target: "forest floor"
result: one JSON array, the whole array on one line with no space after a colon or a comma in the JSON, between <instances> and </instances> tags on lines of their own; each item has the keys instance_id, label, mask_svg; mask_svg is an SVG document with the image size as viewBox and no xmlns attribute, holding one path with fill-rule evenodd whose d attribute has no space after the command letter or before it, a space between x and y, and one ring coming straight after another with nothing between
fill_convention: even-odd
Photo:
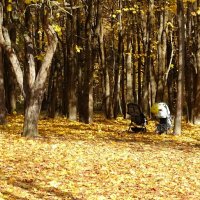
<instances>
[{"instance_id":1,"label":"forest floor","mask_svg":"<svg viewBox=\"0 0 200 200\"><path fill-rule=\"evenodd\" d=\"M120 117L116 120L106 120L100 115L96 116L94 123L89 125L77 122L73 122L61 117L50 119L41 118L39 124L39 130L42 137L35 139L27 139L20 136L23 125L23 115L8 116L8 123L0 127L0 200L112 200L130 200L134 199L149 200L197 200L200 196L200 127L183 122L183 130L182 135L176 136L169 134L158 135L154 132L156 123L151 120L147 126L147 133L130 133L127 131L130 120L124 120Z\"/></svg>"}]
</instances>

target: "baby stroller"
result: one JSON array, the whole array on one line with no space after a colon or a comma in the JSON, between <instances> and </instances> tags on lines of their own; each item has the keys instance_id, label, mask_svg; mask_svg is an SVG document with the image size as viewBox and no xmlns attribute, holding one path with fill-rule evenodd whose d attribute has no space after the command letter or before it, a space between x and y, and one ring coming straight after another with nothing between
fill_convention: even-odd
<instances>
[{"instance_id":1,"label":"baby stroller","mask_svg":"<svg viewBox=\"0 0 200 200\"><path fill-rule=\"evenodd\" d=\"M132 103L128 103L127 106L127 114L129 114L131 119L131 123L130 123L128 131L130 131L130 130L134 132L146 132L146 128L147 120L145 116L142 112L138 104Z\"/></svg>"},{"instance_id":2,"label":"baby stroller","mask_svg":"<svg viewBox=\"0 0 200 200\"><path fill-rule=\"evenodd\" d=\"M157 103L152 106L151 111L159 121L159 122L156 127L156 132L160 134L161 134L165 132L167 133L168 131L172 126L172 122L171 118L170 111L166 103L162 102L158 103Z\"/></svg>"}]
</instances>

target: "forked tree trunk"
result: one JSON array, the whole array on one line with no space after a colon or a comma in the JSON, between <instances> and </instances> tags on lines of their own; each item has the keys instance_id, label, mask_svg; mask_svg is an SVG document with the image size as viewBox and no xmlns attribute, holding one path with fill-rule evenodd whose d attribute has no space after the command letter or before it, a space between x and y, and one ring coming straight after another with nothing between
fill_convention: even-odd
<instances>
[{"instance_id":1,"label":"forked tree trunk","mask_svg":"<svg viewBox=\"0 0 200 200\"><path fill-rule=\"evenodd\" d=\"M51 62L57 46L57 38L55 32L50 26L45 30L47 35L48 41L49 42L47 48L45 56L41 66L36 76L36 71L33 53L33 46L30 39L26 34L25 38L27 46L27 53L28 65L29 63L27 74L28 72L28 79L26 89L26 94L25 115L23 131L23 136L33 137L38 136L38 126L37 128L38 123L41 106L44 94L45 89L45 85L47 78L48 73L50 69Z\"/></svg>"},{"instance_id":2,"label":"forked tree trunk","mask_svg":"<svg viewBox=\"0 0 200 200\"><path fill-rule=\"evenodd\" d=\"M27 67L25 73L26 81L21 68L20 63L13 48L12 47L10 37L7 29L3 25L3 7L0 2L0 44L6 51L9 58L18 83L25 100L25 114L23 132L22 136L34 137L38 135L38 121L40 110L45 89L45 85L47 77L50 67L53 56L56 49L58 40L55 32L52 27L46 24L44 31L46 32L48 43L45 56L41 66L37 74L36 73L35 63L34 59L33 50L33 46L31 40L28 35L25 35L25 39L27 47L27 58L28 62Z\"/></svg>"}]
</instances>

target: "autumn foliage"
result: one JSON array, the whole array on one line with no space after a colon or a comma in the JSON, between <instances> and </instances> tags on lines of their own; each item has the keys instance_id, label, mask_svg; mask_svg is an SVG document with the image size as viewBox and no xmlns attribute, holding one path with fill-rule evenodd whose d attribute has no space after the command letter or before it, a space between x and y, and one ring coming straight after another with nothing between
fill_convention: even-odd
<instances>
[{"instance_id":1,"label":"autumn foliage","mask_svg":"<svg viewBox=\"0 0 200 200\"><path fill-rule=\"evenodd\" d=\"M200 137L199 135L200 127L183 122L183 134L177 137L171 134L167 134L159 135L154 133L155 125L155 121L149 121L147 128L147 133L139 133L135 134L127 131L130 120L125 120L120 117L115 120L106 120L100 115L95 116L94 122L90 125L78 122L74 122L70 121L65 118L58 117L54 119L47 119L42 116L39 121L39 128L40 136L34 139L30 139L21 137L21 132L23 124L23 115L8 116L9 123L0 127L0 200L15 200L19 199L38 200L44 199L51 200L79 199L80 200L105 200L109 199L114 200L141 199L170 200L174 199L187 200L198 199L200 195L200 150Z\"/></svg>"}]
</instances>

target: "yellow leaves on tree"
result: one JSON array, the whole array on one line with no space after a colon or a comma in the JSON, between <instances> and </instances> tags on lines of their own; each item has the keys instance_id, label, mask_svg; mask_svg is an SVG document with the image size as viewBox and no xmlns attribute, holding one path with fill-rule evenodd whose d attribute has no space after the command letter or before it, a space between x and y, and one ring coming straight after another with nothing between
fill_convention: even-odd
<instances>
[{"instance_id":1,"label":"yellow leaves on tree","mask_svg":"<svg viewBox=\"0 0 200 200\"><path fill-rule=\"evenodd\" d=\"M45 56L45 53L41 53L38 55L34 57L38 60L43 61Z\"/></svg>"},{"instance_id":2,"label":"yellow leaves on tree","mask_svg":"<svg viewBox=\"0 0 200 200\"><path fill-rule=\"evenodd\" d=\"M80 51L83 50L83 48L77 45L75 45L75 51L78 53L82 52Z\"/></svg>"},{"instance_id":3,"label":"yellow leaves on tree","mask_svg":"<svg viewBox=\"0 0 200 200\"><path fill-rule=\"evenodd\" d=\"M62 35L62 27L57 24L54 24L52 25L57 34L60 36Z\"/></svg>"},{"instance_id":4,"label":"yellow leaves on tree","mask_svg":"<svg viewBox=\"0 0 200 200\"><path fill-rule=\"evenodd\" d=\"M12 11L12 4L9 3L7 6L7 11L10 12Z\"/></svg>"},{"instance_id":5,"label":"yellow leaves on tree","mask_svg":"<svg viewBox=\"0 0 200 200\"><path fill-rule=\"evenodd\" d=\"M40 1L41 0L25 0L25 4L30 5L28 4L35 3L36 3Z\"/></svg>"}]
</instances>

